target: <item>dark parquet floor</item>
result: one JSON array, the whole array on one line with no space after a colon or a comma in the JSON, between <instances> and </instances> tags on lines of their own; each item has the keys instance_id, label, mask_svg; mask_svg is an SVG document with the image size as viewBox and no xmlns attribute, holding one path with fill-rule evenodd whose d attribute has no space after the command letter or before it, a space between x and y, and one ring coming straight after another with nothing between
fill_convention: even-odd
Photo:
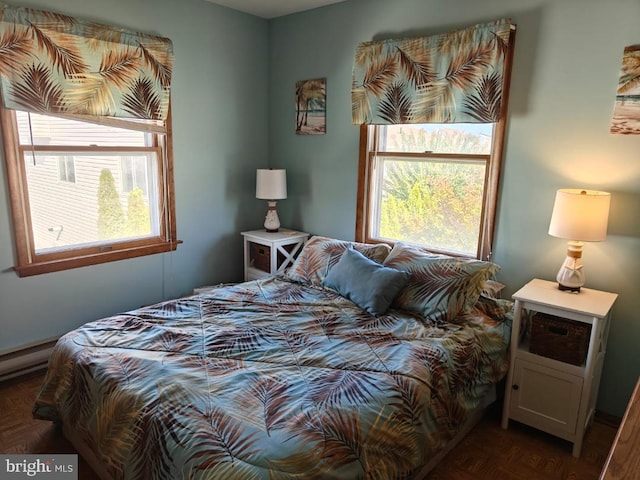
<instances>
[{"instance_id":1,"label":"dark parquet floor","mask_svg":"<svg viewBox=\"0 0 640 480\"><path fill-rule=\"evenodd\" d=\"M500 405L492 406L483 419L472 431L429 475L428 480L597 480L615 436L616 428L609 422L596 420L586 435L581 457L577 459L571 455L572 444L512 421L508 430L500 428ZM31 408L45 372L37 372L22 377L0 382L0 453L76 453L73 447L52 423L31 418ZM97 478L87 463L79 458L79 480L93 480Z\"/></svg>"}]
</instances>

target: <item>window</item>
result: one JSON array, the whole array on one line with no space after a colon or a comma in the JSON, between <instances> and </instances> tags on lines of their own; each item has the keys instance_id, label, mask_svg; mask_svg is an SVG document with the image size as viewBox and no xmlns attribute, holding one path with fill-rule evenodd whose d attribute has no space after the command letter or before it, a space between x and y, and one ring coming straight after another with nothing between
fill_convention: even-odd
<instances>
[{"instance_id":1,"label":"window","mask_svg":"<svg viewBox=\"0 0 640 480\"><path fill-rule=\"evenodd\" d=\"M490 259L507 111L511 67L516 27L508 18L430 36L364 41L358 45L354 59L352 86L352 122L361 125L361 132L356 219L356 240L371 242L408 241L438 252L483 259Z\"/></svg>"},{"instance_id":2,"label":"window","mask_svg":"<svg viewBox=\"0 0 640 480\"><path fill-rule=\"evenodd\" d=\"M148 190L148 168L153 165L150 161L151 159L145 156L138 156L134 157L130 156L121 157L122 184L123 191L128 193L137 188L139 188L145 196Z\"/></svg>"},{"instance_id":3,"label":"window","mask_svg":"<svg viewBox=\"0 0 640 480\"><path fill-rule=\"evenodd\" d=\"M62 156L58 158L58 177L60 181L65 182L71 183L75 183L75 162L73 156Z\"/></svg>"},{"instance_id":4,"label":"window","mask_svg":"<svg viewBox=\"0 0 640 480\"><path fill-rule=\"evenodd\" d=\"M152 121L105 118L94 123L75 117L56 117L2 108L2 127L16 241L17 261L16 270L20 277L172 250L176 249L176 239L171 156L167 143L170 137L153 132ZM73 189L69 189L69 181L75 184Z\"/></svg>"},{"instance_id":5,"label":"window","mask_svg":"<svg viewBox=\"0 0 640 480\"><path fill-rule=\"evenodd\" d=\"M358 241L383 242L405 241L421 245L433 251L462 256L486 259L490 257L497 188L500 169L500 157L503 122L472 124L426 124L362 126L356 236Z\"/></svg>"}]
</instances>

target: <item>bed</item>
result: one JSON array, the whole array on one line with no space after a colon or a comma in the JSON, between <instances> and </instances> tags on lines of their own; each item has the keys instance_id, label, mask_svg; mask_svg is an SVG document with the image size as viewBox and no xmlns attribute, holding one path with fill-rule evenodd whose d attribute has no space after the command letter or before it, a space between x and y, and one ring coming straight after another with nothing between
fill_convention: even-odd
<instances>
[{"instance_id":1,"label":"bed","mask_svg":"<svg viewBox=\"0 0 640 480\"><path fill-rule=\"evenodd\" d=\"M200 294L164 302L91 322L61 337L50 359L45 380L33 408L34 417L60 423L66 435L102 479L399 479L423 477L454 439L460 437L492 388L507 373L512 303L488 296L485 285L499 267L488 262L468 261L432 254L408 244L370 245L313 236L286 275L213 288Z\"/></svg>"}]
</instances>

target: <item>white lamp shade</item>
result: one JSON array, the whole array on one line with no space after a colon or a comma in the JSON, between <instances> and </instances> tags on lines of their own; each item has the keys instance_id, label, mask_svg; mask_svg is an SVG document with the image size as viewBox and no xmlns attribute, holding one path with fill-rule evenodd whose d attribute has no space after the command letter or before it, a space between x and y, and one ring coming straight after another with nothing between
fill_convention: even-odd
<instances>
[{"instance_id":1,"label":"white lamp shade","mask_svg":"<svg viewBox=\"0 0 640 480\"><path fill-rule=\"evenodd\" d=\"M256 186L256 198L268 200L278 200L287 198L286 173L286 169L257 169Z\"/></svg>"},{"instance_id":2,"label":"white lamp shade","mask_svg":"<svg viewBox=\"0 0 640 480\"><path fill-rule=\"evenodd\" d=\"M553 236L571 240L587 242L602 241L606 239L611 194L607 192L576 189L561 189L557 191L548 233Z\"/></svg>"}]
</instances>

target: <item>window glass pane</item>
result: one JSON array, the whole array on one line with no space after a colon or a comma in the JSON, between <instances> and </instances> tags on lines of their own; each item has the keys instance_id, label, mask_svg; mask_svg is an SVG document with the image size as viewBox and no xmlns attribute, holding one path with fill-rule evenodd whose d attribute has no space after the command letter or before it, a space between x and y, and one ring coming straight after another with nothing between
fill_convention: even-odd
<instances>
[{"instance_id":1,"label":"window glass pane","mask_svg":"<svg viewBox=\"0 0 640 480\"><path fill-rule=\"evenodd\" d=\"M130 156L125 156L121 158L122 182L124 192L130 192L134 187L134 183L133 164Z\"/></svg>"},{"instance_id":2,"label":"window glass pane","mask_svg":"<svg viewBox=\"0 0 640 480\"><path fill-rule=\"evenodd\" d=\"M106 146L148 146L147 139L148 135L143 132L96 124L24 112L16 111L20 145L66 145L87 146L91 145Z\"/></svg>"},{"instance_id":3,"label":"window glass pane","mask_svg":"<svg viewBox=\"0 0 640 480\"><path fill-rule=\"evenodd\" d=\"M138 156L132 158L134 162L134 174L135 176L134 181L135 187L141 189L146 195L147 189L147 168L148 160L143 156Z\"/></svg>"},{"instance_id":4,"label":"window glass pane","mask_svg":"<svg viewBox=\"0 0 640 480\"><path fill-rule=\"evenodd\" d=\"M391 125L379 127L379 152L402 152L423 153L427 152L442 153L489 154L491 150L493 124L419 124Z\"/></svg>"},{"instance_id":5,"label":"window glass pane","mask_svg":"<svg viewBox=\"0 0 640 480\"><path fill-rule=\"evenodd\" d=\"M33 233L36 253L44 253L52 250L127 239L143 236L158 236L160 226L158 188L150 188L145 191L136 187L128 192L124 192L120 166L124 157L143 158L146 165L151 165L149 172L153 180L148 184L157 185L157 158L154 152L143 154L136 152L133 156L128 152L36 152L34 161L33 152L25 152L25 163ZM58 181L58 164L67 166L67 177L72 164L75 183Z\"/></svg>"},{"instance_id":6,"label":"window glass pane","mask_svg":"<svg viewBox=\"0 0 640 480\"><path fill-rule=\"evenodd\" d=\"M59 180L74 183L75 181L75 171L74 158L69 156L62 156L58 158L58 164Z\"/></svg>"},{"instance_id":7,"label":"window glass pane","mask_svg":"<svg viewBox=\"0 0 640 480\"><path fill-rule=\"evenodd\" d=\"M65 158L63 157L59 157L58 160L58 179L61 181L66 181L67 176Z\"/></svg>"},{"instance_id":8,"label":"window glass pane","mask_svg":"<svg viewBox=\"0 0 640 480\"><path fill-rule=\"evenodd\" d=\"M372 236L376 238L406 241L421 244L435 249L452 251L475 256L477 251L480 228L486 164L483 160L473 161L453 161L441 159L410 160L388 157L378 157L375 166Z\"/></svg>"},{"instance_id":9,"label":"window glass pane","mask_svg":"<svg viewBox=\"0 0 640 480\"><path fill-rule=\"evenodd\" d=\"M143 154L138 156L132 156L122 157L121 162L123 189L124 192L129 192L136 188L138 188L146 195L148 191L148 171L151 167L149 163L149 158Z\"/></svg>"}]
</instances>

